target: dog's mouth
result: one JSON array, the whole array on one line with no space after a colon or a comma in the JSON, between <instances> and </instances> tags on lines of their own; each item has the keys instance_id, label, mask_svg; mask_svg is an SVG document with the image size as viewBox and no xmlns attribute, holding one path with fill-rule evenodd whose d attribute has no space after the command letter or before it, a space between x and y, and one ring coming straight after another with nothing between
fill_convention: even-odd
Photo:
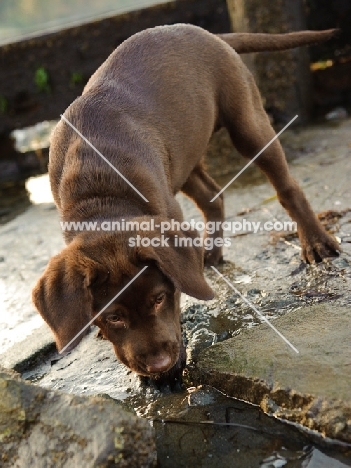
<instances>
[{"instance_id":1,"label":"dog's mouth","mask_svg":"<svg viewBox=\"0 0 351 468\"><path fill-rule=\"evenodd\" d=\"M162 352L156 355L153 355L143 359L136 357L132 360L135 362L124 362L128 367L139 375L154 380L158 380L163 379L167 380L167 376L178 375L182 374L182 372L185 366L186 357L184 345L182 343L179 345L177 344L173 349L168 352Z\"/></svg>"},{"instance_id":2,"label":"dog's mouth","mask_svg":"<svg viewBox=\"0 0 351 468\"><path fill-rule=\"evenodd\" d=\"M174 359L169 355L162 356L156 359L151 359L147 361L136 359L134 366L130 366L136 373L142 376L150 378L155 380L168 373L176 366L179 360L179 351Z\"/></svg>"},{"instance_id":3,"label":"dog's mouth","mask_svg":"<svg viewBox=\"0 0 351 468\"><path fill-rule=\"evenodd\" d=\"M181 380L181 376L186 363L186 352L183 343L174 343L168 347L169 348L158 353L147 356L141 356L130 354L124 354L123 350L114 345L115 354L120 361L132 371L141 376L155 381L162 380L166 381L169 379L171 380L175 378Z\"/></svg>"},{"instance_id":4,"label":"dog's mouth","mask_svg":"<svg viewBox=\"0 0 351 468\"><path fill-rule=\"evenodd\" d=\"M181 385L183 371L186 365L186 351L182 342L180 348L177 354L177 358L173 361L171 366L167 369L161 372L136 372L141 376L149 378L151 380L161 384L170 384L171 386L175 382L179 382Z\"/></svg>"}]
</instances>

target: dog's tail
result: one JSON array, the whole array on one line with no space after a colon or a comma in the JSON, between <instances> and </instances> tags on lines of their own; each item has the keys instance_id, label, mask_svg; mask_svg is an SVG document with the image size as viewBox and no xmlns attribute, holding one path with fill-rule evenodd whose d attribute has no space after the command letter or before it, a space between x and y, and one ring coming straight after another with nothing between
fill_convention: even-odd
<instances>
[{"instance_id":1,"label":"dog's tail","mask_svg":"<svg viewBox=\"0 0 351 468\"><path fill-rule=\"evenodd\" d=\"M331 30L317 31L304 31L281 34L249 33L238 33L218 34L217 36L228 44L240 54L253 52L270 51L276 51L289 49L297 47L315 44L326 41L339 35L340 31L339 29L329 29Z\"/></svg>"}]
</instances>

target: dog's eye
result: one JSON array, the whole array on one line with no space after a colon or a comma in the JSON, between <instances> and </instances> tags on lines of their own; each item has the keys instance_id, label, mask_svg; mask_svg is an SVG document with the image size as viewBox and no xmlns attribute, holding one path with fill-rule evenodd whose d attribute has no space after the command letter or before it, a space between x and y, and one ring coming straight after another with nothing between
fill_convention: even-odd
<instances>
[{"instance_id":1,"label":"dog's eye","mask_svg":"<svg viewBox=\"0 0 351 468\"><path fill-rule=\"evenodd\" d=\"M115 314L110 314L112 315L107 316L107 322L112 326L116 328L126 328L126 325L123 319L119 315Z\"/></svg>"},{"instance_id":2,"label":"dog's eye","mask_svg":"<svg viewBox=\"0 0 351 468\"><path fill-rule=\"evenodd\" d=\"M157 305L161 304L164 300L166 295L164 294L166 293L161 293L157 295L155 299L155 305Z\"/></svg>"}]
</instances>

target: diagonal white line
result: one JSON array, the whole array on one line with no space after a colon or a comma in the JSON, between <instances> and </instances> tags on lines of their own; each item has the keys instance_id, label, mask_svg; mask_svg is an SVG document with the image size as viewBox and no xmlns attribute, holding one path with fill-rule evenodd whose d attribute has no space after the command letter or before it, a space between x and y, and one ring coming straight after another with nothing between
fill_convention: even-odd
<instances>
[{"instance_id":1,"label":"diagonal white line","mask_svg":"<svg viewBox=\"0 0 351 468\"><path fill-rule=\"evenodd\" d=\"M299 354L299 352L296 347L295 347L288 341L286 337L279 332L268 320L252 303L248 300L231 284L227 278L223 275L213 266L210 267L239 295L240 296L242 300L248 304L258 315L261 319L265 321L283 340L286 343L298 354Z\"/></svg>"},{"instance_id":2,"label":"diagonal white line","mask_svg":"<svg viewBox=\"0 0 351 468\"><path fill-rule=\"evenodd\" d=\"M96 318L100 316L109 306L109 305L113 303L117 297L118 297L137 279L148 267L149 266L145 266L142 270L137 273L127 284L127 285L122 288L91 320L75 335L73 339L62 348L59 352L59 354L62 354L75 340L77 338L96 320Z\"/></svg>"},{"instance_id":3,"label":"diagonal white line","mask_svg":"<svg viewBox=\"0 0 351 468\"><path fill-rule=\"evenodd\" d=\"M70 123L64 115L61 115L61 118L80 136L98 155L117 173L135 192L139 194L139 195L144 201L149 202L147 198L125 177L107 158L103 156L101 152L97 150L93 144L87 140L77 128L71 123Z\"/></svg>"},{"instance_id":4,"label":"diagonal white line","mask_svg":"<svg viewBox=\"0 0 351 468\"><path fill-rule=\"evenodd\" d=\"M298 118L298 115L296 115L279 133L275 135L275 137L271 139L267 145L252 159L236 174L236 176L231 179L218 193L218 194L211 199L210 202L212 202L225 190L255 161L280 135Z\"/></svg>"}]
</instances>

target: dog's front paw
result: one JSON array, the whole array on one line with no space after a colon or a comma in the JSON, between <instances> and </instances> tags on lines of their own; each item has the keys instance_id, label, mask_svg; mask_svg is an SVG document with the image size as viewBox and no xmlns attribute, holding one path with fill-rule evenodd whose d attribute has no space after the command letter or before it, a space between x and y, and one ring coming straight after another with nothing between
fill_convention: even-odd
<instances>
[{"instance_id":1,"label":"dog's front paw","mask_svg":"<svg viewBox=\"0 0 351 468\"><path fill-rule=\"evenodd\" d=\"M323 230L319 230L321 231L311 233L313 235L306 235L299 233L301 248L302 249L301 254L302 259L307 263L313 263L320 262L324 259L339 256L341 249L336 239Z\"/></svg>"},{"instance_id":2,"label":"dog's front paw","mask_svg":"<svg viewBox=\"0 0 351 468\"><path fill-rule=\"evenodd\" d=\"M209 267L211 266L215 266L220 264L223 263L223 258L222 249L220 248L215 248L211 250L205 250L204 257L204 264Z\"/></svg>"}]
</instances>

